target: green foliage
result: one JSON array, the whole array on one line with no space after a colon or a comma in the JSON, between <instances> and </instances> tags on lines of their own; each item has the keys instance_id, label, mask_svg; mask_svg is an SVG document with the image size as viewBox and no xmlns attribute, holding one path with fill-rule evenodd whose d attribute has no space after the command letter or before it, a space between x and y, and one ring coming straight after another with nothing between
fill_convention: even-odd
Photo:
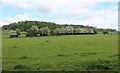
<instances>
[{"instance_id":1,"label":"green foliage","mask_svg":"<svg viewBox=\"0 0 120 73\"><path fill-rule=\"evenodd\" d=\"M80 28L74 28L74 33L76 34L81 33L81 32Z\"/></svg>"},{"instance_id":2,"label":"green foliage","mask_svg":"<svg viewBox=\"0 0 120 73\"><path fill-rule=\"evenodd\" d=\"M39 30L37 26L33 26L28 30L27 31L26 36L29 37L27 36L32 37L37 36L39 32Z\"/></svg>"},{"instance_id":3,"label":"green foliage","mask_svg":"<svg viewBox=\"0 0 120 73\"><path fill-rule=\"evenodd\" d=\"M61 29L60 28L56 28L54 31L55 36L56 35L60 35L61 33Z\"/></svg>"},{"instance_id":4,"label":"green foliage","mask_svg":"<svg viewBox=\"0 0 120 73\"><path fill-rule=\"evenodd\" d=\"M10 38L17 37L18 37L18 35L16 31L12 30L10 30L9 33Z\"/></svg>"},{"instance_id":5,"label":"green foliage","mask_svg":"<svg viewBox=\"0 0 120 73\"><path fill-rule=\"evenodd\" d=\"M59 25L51 22L35 21L21 21L17 23L12 23L8 25L5 25L1 28L4 30L16 30L14 29L18 28L22 31L26 31L32 27L33 26L37 26L39 29L43 27L47 27L45 26L49 27L49 29L53 32L54 29L62 26Z\"/></svg>"},{"instance_id":6,"label":"green foliage","mask_svg":"<svg viewBox=\"0 0 120 73\"><path fill-rule=\"evenodd\" d=\"M20 31L24 31L28 33L26 33L27 38L28 36L33 37L40 36L38 35L42 36L55 35L66 35L81 34L99 34L99 36L102 32L104 35L109 33L110 31L110 34L116 32L116 33L118 32L114 29L100 29L95 27L87 26L80 25L76 25L70 24L72 25L65 24L61 25L50 22L30 21L21 21L17 23L12 23L8 25L4 25L2 28L4 30L8 30L13 29L11 30L16 30L18 35L20 35Z\"/></svg>"},{"instance_id":7,"label":"green foliage","mask_svg":"<svg viewBox=\"0 0 120 73\"><path fill-rule=\"evenodd\" d=\"M41 28L39 32L41 36L49 36L50 35L50 31L49 27L46 26L46 27Z\"/></svg>"},{"instance_id":8,"label":"green foliage","mask_svg":"<svg viewBox=\"0 0 120 73\"><path fill-rule=\"evenodd\" d=\"M71 26L67 26L65 29L65 34L73 34L74 30L75 29Z\"/></svg>"},{"instance_id":9,"label":"green foliage","mask_svg":"<svg viewBox=\"0 0 120 73\"><path fill-rule=\"evenodd\" d=\"M21 21L19 22L15 23L17 22L13 23L12 23L8 25L5 25L1 28L4 30L14 30L18 28L22 31L26 31L25 32L33 26L37 26L39 29L47 26L50 30L50 34L54 34L54 30L57 28L62 28L63 26L64 29L61 29L61 33L64 34L65 34L65 30L66 26L67 28L70 27L70 26L74 28L89 28L86 30L90 32L89 33L94 31L95 35L96 34L99 32L103 32L105 30L108 32L117 32L117 30L115 29L107 29L99 28L88 26L79 25L71 24L62 24L62 25L50 22L36 21ZM70 34L68 32L70 31L67 29L66 30L67 34Z\"/></svg>"},{"instance_id":10,"label":"green foliage","mask_svg":"<svg viewBox=\"0 0 120 73\"><path fill-rule=\"evenodd\" d=\"M105 35L109 33L107 31L103 31L104 36Z\"/></svg>"},{"instance_id":11,"label":"green foliage","mask_svg":"<svg viewBox=\"0 0 120 73\"><path fill-rule=\"evenodd\" d=\"M22 34L20 33L21 31L18 27L16 30L17 35L18 35Z\"/></svg>"},{"instance_id":12,"label":"green foliage","mask_svg":"<svg viewBox=\"0 0 120 73\"><path fill-rule=\"evenodd\" d=\"M32 30L27 30L26 37L34 37L34 31Z\"/></svg>"}]
</instances>

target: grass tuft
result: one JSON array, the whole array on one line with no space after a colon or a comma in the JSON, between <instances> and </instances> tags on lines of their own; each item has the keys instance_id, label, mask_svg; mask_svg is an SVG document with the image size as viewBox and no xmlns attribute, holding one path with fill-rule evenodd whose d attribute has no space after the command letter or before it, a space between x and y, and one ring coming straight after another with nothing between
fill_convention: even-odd
<instances>
[{"instance_id":1,"label":"grass tuft","mask_svg":"<svg viewBox=\"0 0 120 73\"><path fill-rule=\"evenodd\" d=\"M22 56L18 59L28 59L30 57L26 56Z\"/></svg>"}]
</instances>

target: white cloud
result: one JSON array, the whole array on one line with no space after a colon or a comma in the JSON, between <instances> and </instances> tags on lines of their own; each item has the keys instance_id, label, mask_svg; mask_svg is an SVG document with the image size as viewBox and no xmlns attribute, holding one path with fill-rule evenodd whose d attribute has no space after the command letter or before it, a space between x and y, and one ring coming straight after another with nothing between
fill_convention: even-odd
<instances>
[{"instance_id":1,"label":"white cloud","mask_svg":"<svg viewBox=\"0 0 120 73\"><path fill-rule=\"evenodd\" d=\"M49 21L47 22L52 22L54 21L40 19L33 19L27 16L23 15L17 15L13 17L9 16L5 17L1 20L0 21L0 26L7 25L14 22L23 21L29 20L36 21L34 20L41 21L47 21L45 22Z\"/></svg>"},{"instance_id":2,"label":"white cloud","mask_svg":"<svg viewBox=\"0 0 120 73\"><path fill-rule=\"evenodd\" d=\"M68 18L59 19L61 20L57 23L70 23L68 24L72 23L75 24L73 23L78 24L86 25L95 26L101 28L109 28L118 29L118 12L116 11L108 11L102 10L104 11L94 11L96 12L92 11L88 11L87 13L91 12L89 13L91 14L86 14L86 11L82 17L82 13L78 14L78 18L77 16L75 20L71 18L72 19L66 19Z\"/></svg>"},{"instance_id":3,"label":"white cloud","mask_svg":"<svg viewBox=\"0 0 120 73\"><path fill-rule=\"evenodd\" d=\"M7 24L7 23L0 20L0 27Z\"/></svg>"},{"instance_id":4,"label":"white cloud","mask_svg":"<svg viewBox=\"0 0 120 73\"><path fill-rule=\"evenodd\" d=\"M3 19L9 22L12 22L17 21L15 22L20 21L29 20L31 19L26 16L22 15L17 15L13 17L7 16L6 19Z\"/></svg>"},{"instance_id":5,"label":"white cloud","mask_svg":"<svg viewBox=\"0 0 120 73\"><path fill-rule=\"evenodd\" d=\"M29 17L22 15L17 15L13 17L9 16L5 17L1 20L0 21L0 26L1 26L11 23L20 21L31 20Z\"/></svg>"},{"instance_id":6,"label":"white cloud","mask_svg":"<svg viewBox=\"0 0 120 73\"><path fill-rule=\"evenodd\" d=\"M97 7L98 2L116 2L116 3L120 0L18 0L20 1L16 0L2 0L3 4L4 5L8 5L20 8L30 9L36 11L38 13L42 13L51 15L59 17L60 18L56 21L54 22L59 23L68 23L79 24L83 24L87 25L89 24L93 26L102 27L108 28L106 27L113 28L117 28L118 23L117 25L118 20L117 20L118 18L117 11L113 11L113 10L118 7L114 7L103 10L96 11L91 9L96 6ZM5 19L8 19L4 22L12 22L22 20L27 20L25 19L29 20L30 19L26 16L20 15L16 15L18 16L12 17L9 16ZM35 18L34 20L36 20Z\"/></svg>"}]
</instances>

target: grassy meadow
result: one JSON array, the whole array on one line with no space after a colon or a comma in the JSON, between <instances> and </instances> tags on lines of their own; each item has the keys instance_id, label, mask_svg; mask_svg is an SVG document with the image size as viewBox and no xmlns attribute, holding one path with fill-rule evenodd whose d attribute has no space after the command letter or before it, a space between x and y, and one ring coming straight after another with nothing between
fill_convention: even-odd
<instances>
[{"instance_id":1,"label":"grassy meadow","mask_svg":"<svg viewBox=\"0 0 120 73\"><path fill-rule=\"evenodd\" d=\"M2 70L2 32L0 28L0 73Z\"/></svg>"},{"instance_id":2,"label":"grassy meadow","mask_svg":"<svg viewBox=\"0 0 120 73\"><path fill-rule=\"evenodd\" d=\"M3 66L3 70L16 71L20 70L25 71L37 71L35 70L42 71L72 71L91 70L117 70L118 68L118 36L116 35L70 35L54 36L50 36L32 37L26 37L23 35L22 35L18 38L9 38L8 31L3 31L2 42L2 52L3 60L2 64Z\"/></svg>"}]
</instances>

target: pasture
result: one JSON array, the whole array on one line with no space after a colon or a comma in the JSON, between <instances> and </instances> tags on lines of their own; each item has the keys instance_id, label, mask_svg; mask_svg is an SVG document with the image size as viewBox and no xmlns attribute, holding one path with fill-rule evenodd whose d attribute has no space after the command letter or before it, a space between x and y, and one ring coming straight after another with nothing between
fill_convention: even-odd
<instances>
[{"instance_id":1,"label":"pasture","mask_svg":"<svg viewBox=\"0 0 120 73\"><path fill-rule=\"evenodd\" d=\"M0 73L2 70L2 32L0 28Z\"/></svg>"},{"instance_id":2,"label":"pasture","mask_svg":"<svg viewBox=\"0 0 120 73\"><path fill-rule=\"evenodd\" d=\"M37 71L35 70L42 71L72 71L91 70L118 70L118 36L116 35L71 35L53 36L49 36L31 37L24 37L24 35L22 35L18 38L9 38L8 33L8 31L3 31L2 42L2 52L3 60L2 64L3 66L3 70L18 71L18 70L27 71Z\"/></svg>"}]
</instances>

